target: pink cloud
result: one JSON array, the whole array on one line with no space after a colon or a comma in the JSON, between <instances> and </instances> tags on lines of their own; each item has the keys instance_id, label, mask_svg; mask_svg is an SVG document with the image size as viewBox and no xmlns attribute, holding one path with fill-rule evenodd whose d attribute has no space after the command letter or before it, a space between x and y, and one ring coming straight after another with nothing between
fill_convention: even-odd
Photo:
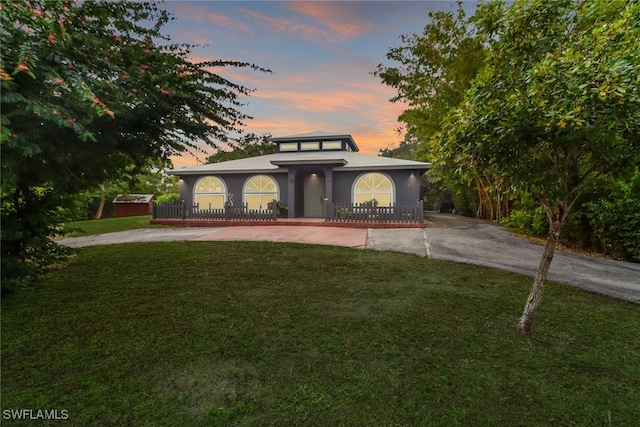
<instances>
[{"instance_id":1,"label":"pink cloud","mask_svg":"<svg viewBox=\"0 0 640 427\"><path fill-rule=\"evenodd\" d=\"M326 30L284 18L277 18L270 16L248 9L241 9L244 13L276 33L285 33L293 35L304 40L315 41L319 38L326 38L330 36L330 32Z\"/></svg>"},{"instance_id":2,"label":"pink cloud","mask_svg":"<svg viewBox=\"0 0 640 427\"><path fill-rule=\"evenodd\" d=\"M255 118L246 122L248 131L258 133L268 133L278 136L315 131L332 131L352 133L363 153L377 155L378 150L400 142L401 136L397 135L396 130L400 125L396 119L408 106L404 104L387 102L394 96L394 90L377 82L374 77L356 78L340 81L332 76L326 76L322 69L314 72L287 73L263 79L259 77L251 86L257 89L248 100L247 112Z\"/></svg>"},{"instance_id":3,"label":"pink cloud","mask_svg":"<svg viewBox=\"0 0 640 427\"><path fill-rule=\"evenodd\" d=\"M362 113L355 115L346 114L336 109L328 108L324 110L309 108L305 110L296 110L292 113L284 115L279 111L272 111L259 115L255 119L247 121L247 131L258 133L269 133L275 136L279 136L316 131L332 131L350 133L354 138L362 153L373 155L377 155L379 149L397 145L402 138L396 132L400 124L397 120L398 115L407 107L402 104L382 103L378 102L376 106L366 105L373 99L364 97L359 99L355 98L350 108L356 110L360 109ZM354 94L336 92L332 95L339 101L342 97L352 98ZM300 97L296 95L294 101L283 97L281 103L298 102ZM322 99L319 95L309 96L310 102Z\"/></svg>"},{"instance_id":4,"label":"pink cloud","mask_svg":"<svg viewBox=\"0 0 640 427\"><path fill-rule=\"evenodd\" d=\"M287 7L291 10L296 12L313 18L320 24L329 28L333 34L348 38L374 30L374 26L371 22L367 22L363 19L361 14L344 3L340 2L288 2Z\"/></svg>"},{"instance_id":5,"label":"pink cloud","mask_svg":"<svg viewBox=\"0 0 640 427\"><path fill-rule=\"evenodd\" d=\"M208 24L222 26L228 28L237 29L250 34L252 33L249 25L245 22L241 20L232 18L228 16L216 13L209 10L196 4L188 2L171 2L171 10L179 20L190 21L201 24Z\"/></svg>"},{"instance_id":6,"label":"pink cloud","mask_svg":"<svg viewBox=\"0 0 640 427\"><path fill-rule=\"evenodd\" d=\"M404 107L390 104L385 108L359 122L346 125L340 125L330 118L314 115L302 115L293 120L282 120L280 116L256 118L247 122L244 132L253 132L259 134L268 133L274 136L282 136L317 131L328 131L343 132L351 134L363 154L377 155L380 149L394 146L398 144L402 138L395 131L400 125L395 119ZM202 150L195 155L191 153L185 153L180 156L173 156L172 160L176 169L188 166L195 166L205 161L208 156L215 150L207 146L201 146Z\"/></svg>"},{"instance_id":7,"label":"pink cloud","mask_svg":"<svg viewBox=\"0 0 640 427\"><path fill-rule=\"evenodd\" d=\"M381 105L393 105L387 102L394 94L393 90L379 83L374 79L368 77L360 79L357 75L347 80L339 81L337 77L329 74L322 78L323 70L314 74L303 72L279 75L273 79L261 79L256 82L257 91L251 96L267 101L272 105L284 107L293 107L297 109L318 113L349 111L364 114L379 109ZM395 119L400 113L394 115ZM398 109L394 106L394 111Z\"/></svg>"}]
</instances>

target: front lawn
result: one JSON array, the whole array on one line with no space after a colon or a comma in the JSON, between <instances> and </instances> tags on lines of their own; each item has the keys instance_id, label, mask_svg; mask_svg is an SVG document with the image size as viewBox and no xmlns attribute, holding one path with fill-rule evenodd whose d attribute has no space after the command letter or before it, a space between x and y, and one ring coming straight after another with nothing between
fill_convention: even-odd
<instances>
[{"instance_id":1,"label":"front lawn","mask_svg":"<svg viewBox=\"0 0 640 427\"><path fill-rule=\"evenodd\" d=\"M532 336L519 336L514 330L532 282L530 278L509 273L391 253L332 247L262 242L176 242L86 247L67 269L53 273L35 286L2 299L2 409L68 410L66 422L52 421L49 425L264 426L394 426L435 425L502 426L595 425L634 426L640 418L640 315L639 306L616 301L550 282L538 311ZM28 425L5 418L2 426Z\"/></svg>"},{"instance_id":2,"label":"front lawn","mask_svg":"<svg viewBox=\"0 0 640 427\"><path fill-rule=\"evenodd\" d=\"M67 224L68 227L75 230L67 236L69 237L88 236L88 235L101 234L142 228L163 227L161 226L150 224L151 215L139 216L115 218L109 218L97 220L91 220L71 222Z\"/></svg>"}]
</instances>

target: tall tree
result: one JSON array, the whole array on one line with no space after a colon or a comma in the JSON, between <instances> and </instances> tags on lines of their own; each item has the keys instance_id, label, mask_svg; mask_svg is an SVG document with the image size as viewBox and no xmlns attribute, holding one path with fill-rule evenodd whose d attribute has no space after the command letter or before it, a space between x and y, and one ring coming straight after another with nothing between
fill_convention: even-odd
<instances>
[{"instance_id":1,"label":"tall tree","mask_svg":"<svg viewBox=\"0 0 640 427\"><path fill-rule=\"evenodd\" d=\"M400 115L399 120L406 123L406 132L414 138L425 141L439 131L443 121L450 109L461 103L465 92L482 64L484 53L482 41L475 33L474 29L465 13L462 2L458 2L456 11L443 11L429 12L428 21L421 34L401 35L401 46L391 48L385 56L400 65L394 66L379 65L373 74L379 77L383 83L397 90L398 94L390 100L394 102L403 101L409 104L409 108Z\"/></svg>"},{"instance_id":2,"label":"tall tree","mask_svg":"<svg viewBox=\"0 0 640 427\"><path fill-rule=\"evenodd\" d=\"M639 1L615 2L604 0L581 1L567 0L518 0L509 7L496 0L482 5L476 15L477 26L490 40L490 52L483 69L466 95L464 104L451 115L438 139L443 155L455 160L459 169L488 168L509 176L513 186L536 195L544 208L549 222L547 241L533 285L517 329L526 334L531 330L535 310L539 303L557 243L568 213L584 188L600 176L617 176L633 172L640 161L640 12Z\"/></svg>"},{"instance_id":3,"label":"tall tree","mask_svg":"<svg viewBox=\"0 0 640 427\"><path fill-rule=\"evenodd\" d=\"M162 26L172 18L154 3L95 1L32 0L2 3L0 13L0 76L2 95L2 130L0 137L2 148L2 287L33 272L34 263L28 261L43 247L51 247L48 237L56 232L70 196L90 189L116 177L135 174L151 160L164 159L204 143L214 146L227 138L228 133L239 129L247 116L240 112L240 96L249 94L251 90L221 77L213 70L226 66L259 68L249 63L219 60L195 63L188 59L191 46L171 44L161 32Z\"/></svg>"},{"instance_id":4,"label":"tall tree","mask_svg":"<svg viewBox=\"0 0 640 427\"><path fill-rule=\"evenodd\" d=\"M447 193L459 194L458 200L472 200L473 206L457 206L458 210L495 220L500 217L502 203L498 201L509 186L504 177L476 172L461 176L450 173L453 163L447 157L438 157L439 151L432 137L439 132L448 113L462 102L466 91L482 66L485 55L485 42L482 35L476 32L472 17L466 16L463 3L458 1L457 10L429 12L428 21L421 34L401 35L401 46L391 48L385 56L396 64L392 66L380 64L374 73L385 84L397 90L397 94L391 102L404 101L410 106L397 118L406 124L405 141L394 151L382 152L383 155L410 151L416 159L431 161L435 165L430 172L430 181Z\"/></svg>"}]
</instances>

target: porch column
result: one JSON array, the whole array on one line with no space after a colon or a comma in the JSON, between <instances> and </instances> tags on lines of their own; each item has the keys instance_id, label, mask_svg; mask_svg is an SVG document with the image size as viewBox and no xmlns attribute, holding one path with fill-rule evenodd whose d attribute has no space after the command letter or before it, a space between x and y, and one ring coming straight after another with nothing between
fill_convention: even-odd
<instances>
[{"instance_id":1,"label":"porch column","mask_svg":"<svg viewBox=\"0 0 640 427\"><path fill-rule=\"evenodd\" d=\"M330 166L324 168L325 182L325 196L326 200L323 203L323 215L326 219L327 215L328 206L333 202L333 168Z\"/></svg>"},{"instance_id":2,"label":"porch column","mask_svg":"<svg viewBox=\"0 0 640 427\"><path fill-rule=\"evenodd\" d=\"M295 178L297 170L289 166L288 171L288 188L287 201L286 201L288 209L288 215L287 213L288 218L295 218L295 201L296 187Z\"/></svg>"},{"instance_id":3,"label":"porch column","mask_svg":"<svg viewBox=\"0 0 640 427\"><path fill-rule=\"evenodd\" d=\"M329 167L325 167L323 171L325 176L325 196L328 200L327 199L327 203L332 203L333 199L333 169L330 165Z\"/></svg>"}]
</instances>

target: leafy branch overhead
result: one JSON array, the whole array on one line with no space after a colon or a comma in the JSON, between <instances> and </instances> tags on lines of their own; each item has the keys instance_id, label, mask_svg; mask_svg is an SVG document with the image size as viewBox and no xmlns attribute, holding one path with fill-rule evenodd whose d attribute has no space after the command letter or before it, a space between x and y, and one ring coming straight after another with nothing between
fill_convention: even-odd
<instances>
[{"instance_id":1,"label":"leafy branch overhead","mask_svg":"<svg viewBox=\"0 0 640 427\"><path fill-rule=\"evenodd\" d=\"M190 61L190 53L197 46L173 44L160 30L172 17L154 2L70 1L33 0L22 2L3 2L0 13L0 78L2 94L2 223L3 262L29 247L31 238L46 238L51 234L53 223L43 217L30 223L29 216L35 212L51 212L62 208L69 197L113 179L134 175L151 162L166 160L171 156L207 144L214 147L227 140L230 133L240 132L248 116L241 111L243 97L250 95L253 90L224 78L216 72L223 67L242 67L264 72L270 72L252 63L230 60ZM11 226L21 241L8 237Z\"/></svg>"}]
</instances>

